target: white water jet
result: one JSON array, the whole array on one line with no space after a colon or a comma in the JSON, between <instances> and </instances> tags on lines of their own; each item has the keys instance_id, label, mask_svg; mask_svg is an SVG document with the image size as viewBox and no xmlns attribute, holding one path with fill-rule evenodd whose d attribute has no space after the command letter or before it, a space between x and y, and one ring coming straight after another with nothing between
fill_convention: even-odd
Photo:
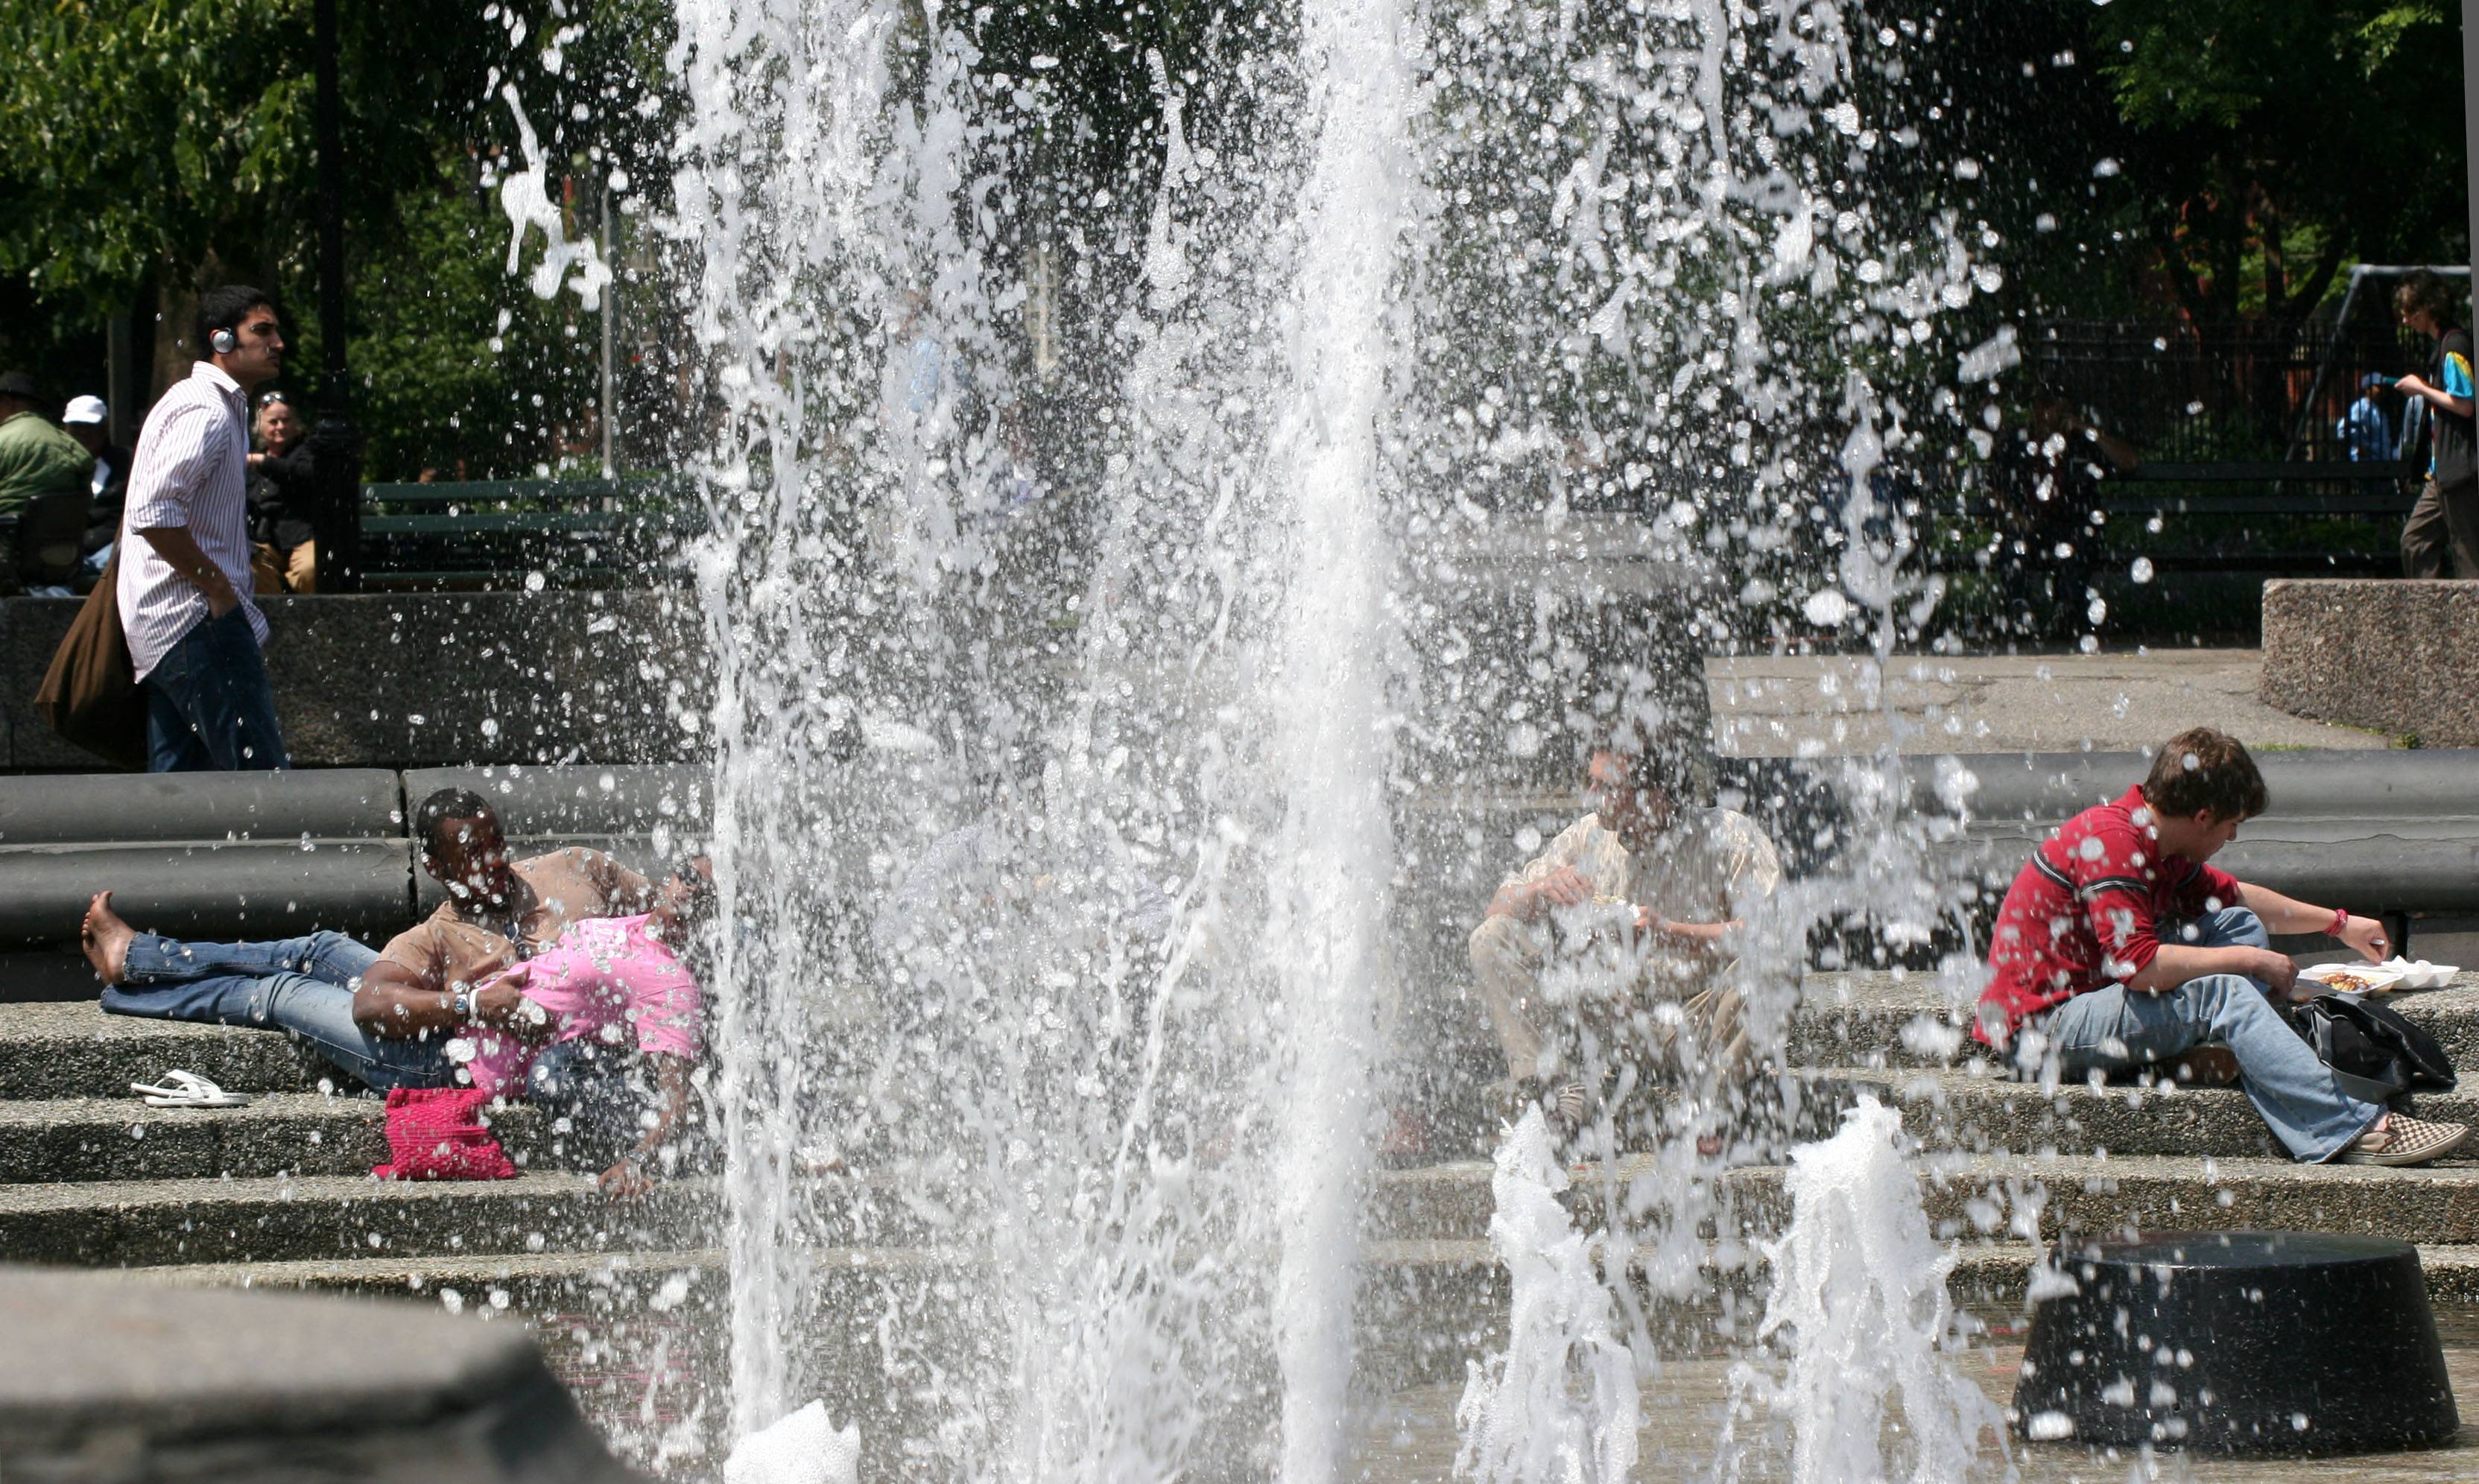
<instances>
[{"instance_id":1,"label":"white water jet","mask_svg":"<svg viewBox=\"0 0 2479 1484\"><path fill-rule=\"evenodd\" d=\"M1796 1148L1785 1185L1794 1209L1788 1229L1763 1246L1774 1276L1759 1338L1770 1338L1790 1356L1786 1376L1771 1383L1747 1362L1732 1369L1733 1419L1760 1398L1788 1421L1792 1435L1792 1477L1803 1484L1906 1477L1920 1484L1954 1484L1974 1472L1983 1432L2005 1436L2003 1413L1948 1358L1963 1335L1945 1285L1959 1254L1931 1236L1913 1170L1900 1150L1901 1114L1864 1094L1831 1139ZM1899 1412L1902 1441L1887 1454L1886 1425Z\"/></svg>"},{"instance_id":2,"label":"white water jet","mask_svg":"<svg viewBox=\"0 0 2479 1484\"><path fill-rule=\"evenodd\" d=\"M1570 1188L1542 1113L1536 1108L1504 1133L1495 1162L1490 1237L1493 1253L1510 1274L1509 1340L1503 1353L1469 1365L1468 1380L1455 1415L1463 1441L1455 1465L1457 1474L1491 1484L1623 1484L1636 1468L1642 1413L1634 1358L1621 1332L1598 1267L1613 1254L1576 1229L1558 1197Z\"/></svg>"},{"instance_id":3,"label":"white water jet","mask_svg":"<svg viewBox=\"0 0 2479 1484\"><path fill-rule=\"evenodd\" d=\"M1352 1351L1353 1268L1373 1106L1377 1011L1391 968L1385 950L1394 856L1388 824L1388 542L1377 445L1394 344L1390 327L1398 249L1412 183L1400 13L1392 0L1311 0L1302 13L1305 68L1322 95L1301 213L1290 318L1291 403L1277 426L1271 486L1291 531L1291 570L1268 703L1285 802L1269 935L1292 1065L1274 1164L1282 1245L1274 1316L1283 1388L1282 1478L1301 1484L1331 1479L1342 1455Z\"/></svg>"}]
</instances>

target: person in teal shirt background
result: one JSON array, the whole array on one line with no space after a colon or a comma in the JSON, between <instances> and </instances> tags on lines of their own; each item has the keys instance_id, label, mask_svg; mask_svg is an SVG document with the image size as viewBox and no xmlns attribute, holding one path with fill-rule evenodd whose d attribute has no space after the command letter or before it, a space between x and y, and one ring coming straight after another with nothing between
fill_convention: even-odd
<instances>
[{"instance_id":1,"label":"person in teal shirt background","mask_svg":"<svg viewBox=\"0 0 2479 1484\"><path fill-rule=\"evenodd\" d=\"M2401 545L2406 576L2479 578L2479 419L2474 419L2473 347L2470 332L2458 326L2455 317L2464 305L2439 275L2422 269L2396 291L2395 307L2404 324L2437 340L2437 370L2432 377L2403 376L2396 389L2428 404L2433 429L2428 480L2404 528Z\"/></svg>"}]
</instances>

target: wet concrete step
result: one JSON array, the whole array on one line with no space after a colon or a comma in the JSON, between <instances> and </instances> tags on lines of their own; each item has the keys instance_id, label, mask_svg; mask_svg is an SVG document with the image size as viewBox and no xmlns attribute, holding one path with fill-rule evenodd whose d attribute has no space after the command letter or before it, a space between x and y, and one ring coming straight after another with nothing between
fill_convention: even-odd
<instances>
[{"instance_id":1,"label":"wet concrete step","mask_svg":"<svg viewBox=\"0 0 2479 1484\"><path fill-rule=\"evenodd\" d=\"M107 1015L94 1002L0 1004L0 1099L121 1096L130 1081L152 1080L173 1065L196 1071L236 1091L308 1091L335 1076L324 1062L277 1033ZM1803 983L1802 1003L1792 1018L1786 1053L1789 1065L1861 1068L1963 1066L1989 1057L1964 1031L1977 982L1943 983L1926 974L1811 973ZM2479 968L2468 967L2447 989L2391 996L2388 1003L2436 1035L2460 1066L2479 1068Z\"/></svg>"},{"instance_id":2,"label":"wet concrete step","mask_svg":"<svg viewBox=\"0 0 2479 1484\"><path fill-rule=\"evenodd\" d=\"M409 1184L345 1175L0 1186L0 1260L117 1266L621 1251L709 1243L716 1227L714 1183L708 1176L666 1182L645 1202L612 1203L581 1173L537 1173L503 1182ZM2479 1162L2403 1170L2194 1156L1924 1155L1922 1195L1942 1236L2011 1241L2126 1229L2273 1229L2360 1232L2428 1243L2479 1246ZM1711 1213L1708 1237L1750 1242L1778 1231L1788 1214L1779 1166L1703 1171L1634 1156L1620 1161L1609 1188L1593 1169L1578 1178L1577 1209L1641 1190L1663 1207ZM828 1241L875 1250L961 1246L950 1213L963 1206L892 1176L813 1180L808 1192ZM1485 1240L1492 1205L1490 1165L1470 1162L1380 1172L1370 1188L1367 1235L1371 1241Z\"/></svg>"},{"instance_id":3,"label":"wet concrete step","mask_svg":"<svg viewBox=\"0 0 2479 1484\"><path fill-rule=\"evenodd\" d=\"M2358 1232L2426 1243L2479 1246L2479 1162L2466 1161L2413 1169L2297 1164L2278 1160L2185 1156L2079 1157L1930 1154L1921 1160L1923 1200L1941 1237L2051 1241L2064 1229L2103 1234L2125 1229L2257 1229ZM1710 1237L1751 1241L1777 1232L1789 1215L1781 1166L1757 1166L1717 1171L1661 1164L1647 1155L1622 1158L1606 1186L1597 1165L1577 1173L1576 1208L1642 1191L1661 1208L1711 1212ZM1384 1172L1371 1194L1370 1236L1377 1240L1475 1240L1485 1237L1492 1205L1490 1165L1473 1162Z\"/></svg>"},{"instance_id":4,"label":"wet concrete step","mask_svg":"<svg viewBox=\"0 0 2479 1484\"><path fill-rule=\"evenodd\" d=\"M0 1186L0 1261L111 1267L426 1256L460 1253L609 1252L706 1244L714 1224L714 1192L711 1179L664 1181L643 1201L615 1202L599 1192L583 1173L537 1173L496 1182L382 1182L366 1175L315 1175L286 1179L164 1180Z\"/></svg>"},{"instance_id":5,"label":"wet concrete step","mask_svg":"<svg viewBox=\"0 0 2479 1484\"><path fill-rule=\"evenodd\" d=\"M312 1288L525 1320L591 1405L597 1378L626 1378L609 1402L625 1413L642 1403L650 1375L693 1388L700 1364L714 1365L729 1294L724 1254L715 1248L580 1254L453 1255L192 1265L131 1269L133 1278L168 1284ZM1356 1310L1355 1385L1384 1387L1460 1382L1470 1365L1504 1344L1509 1304L1508 1277L1486 1240L1369 1242L1361 1255ZM811 1375L848 1375L864 1394L882 1364L872 1327L851 1323L928 1279L976 1280L983 1266L944 1249L848 1248L817 1250L816 1322L802 1325L804 1362ZM1673 1292L1658 1259L1634 1263L1632 1286L1647 1327L1665 1355L1697 1355L1745 1335L1764 1309L1771 1274L1760 1247L1709 1247L1687 1267L1695 1286L1684 1297ZM2029 1278L2050 1248L1977 1238L1956 1243L1949 1290L1957 1307L1995 1330L2020 1329ZM2439 1304L2479 1302L2479 1246L2425 1244L2418 1249L2429 1292Z\"/></svg>"},{"instance_id":6,"label":"wet concrete step","mask_svg":"<svg viewBox=\"0 0 2479 1484\"><path fill-rule=\"evenodd\" d=\"M280 1034L249 1028L210 1026L106 1014L93 1001L66 1003L0 1004L0 1099L43 1099L126 1096L130 1082L153 1082L174 1066L193 1071L236 1091L316 1091L321 1080L337 1080L328 1065Z\"/></svg>"},{"instance_id":7,"label":"wet concrete step","mask_svg":"<svg viewBox=\"0 0 2479 1484\"><path fill-rule=\"evenodd\" d=\"M389 1158L382 1099L367 1094L346 1096L311 1092L260 1093L250 1105L235 1109L151 1109L140 1097L0 1100L0 1184L365 1174ZM570 1168L539 1110L517 1104L482 1115L516 1163L533 1170Z\"/></svg>"},{"instance_id":8,"label":"wet concrete step","mask_svg":"<svg viewBox=\"0 0 2479 1484\"><path fill-rule=\"evenodd\" d=\"M2062 1084L2053 1089L1995 1075L1992 1069L1823 1069L1815 1075L1876 1084L1891 1090L1904 1116L1905 1130L1930 1149L1975 1153L2175 1155L2282 1159L2286 1155L2238 1087L2197 1087L2165 1082L2154 1086ZM2424 1118L2479 1127L2479 1085L2467 1084L2453 1093L2424 1093L2404 1103L2405 1110ZM2474 1134L2473 1154L2479 1154L2479 1134Z\"/></svg>"},{"instance_id":9,"label":"wet concrete step","mask_svg":"<svg viewBox=\"0 0 2479 1484\"><path fill-rule=\"evenodd\" d=\"M1930 975L1882 972L1811 974L1803 981L1802 1002L1792 1019L1786 1051L1790 1065L1838 1065L1863 1068L1953 1065L1990 1061L1992 1053L1968 1036L1969 1016L1980 987L1978 979L1946 984ZM2384 996L2383 1002L2437 1037L2458 1067L2479 1072L2479 967L2467 965L2446 988Z\"/></svg>"}]
</instances>

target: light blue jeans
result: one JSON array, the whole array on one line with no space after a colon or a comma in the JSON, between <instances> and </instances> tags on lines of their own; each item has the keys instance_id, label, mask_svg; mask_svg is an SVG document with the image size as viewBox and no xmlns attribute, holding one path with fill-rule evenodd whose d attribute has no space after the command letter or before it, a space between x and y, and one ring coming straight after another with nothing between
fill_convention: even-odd
<instances>
[{"instance_id":1,"label":"light blue jeans","mask_svg":"<svg viewBox=\"0 0 2479 1484\"><path fill-rule=\"evenodd\" d=\"M373 1088L451 1087L455 1068L443 1052L445 1037L382 1039L358 1027L352 1016L353 989L378 954L342 933L322 932L293 939L236 943L189 942L141 932L130 943L120 982L103 991L102 1009L124 1015L282 1030L315 1050L337 1068Z\"/></svg>"},{"instance_id":2,"label":"light blue jeans","mask_svg":"<svg viewBox=\"0 0 2479 1484\"><path fill-rule=\"evenodd\" d=\"M2278 1139L2302 1164L2328 1161L2372 1125L2385 1109L2350 1097L2270 999L2267 985L2245 976L2223 974L2199 977L2172 990L2146 994L2116 984L2075 997L2025 1025L2044 1038L2043 1054L2056 1057L2060 1075L2071 1078L2171 1060L2199 1045L2225 1044L2238 1062L2242 1089ZM2161 941L2191 947L2269 946L2265 930L2252 910L2233 907L2183 924L2161 924Z\"/></svg>"}]
</instances>

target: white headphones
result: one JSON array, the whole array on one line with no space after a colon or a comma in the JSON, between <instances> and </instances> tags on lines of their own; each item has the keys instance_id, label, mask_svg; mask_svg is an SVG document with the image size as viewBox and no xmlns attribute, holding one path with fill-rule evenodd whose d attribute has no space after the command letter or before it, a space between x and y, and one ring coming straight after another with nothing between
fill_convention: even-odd
<instances>
[{"instance_id":1,"label":"white headphones","mask_svg":"<svg viewBox=\"0 0 2479 1484\"><path fill-rule=\"evenodd\" d=\"M231 329L219 327L212 331L209 340L212 349L217 354L231 354L238 350L240 343L237 337Z\"/></svg>"}]
</instances>

